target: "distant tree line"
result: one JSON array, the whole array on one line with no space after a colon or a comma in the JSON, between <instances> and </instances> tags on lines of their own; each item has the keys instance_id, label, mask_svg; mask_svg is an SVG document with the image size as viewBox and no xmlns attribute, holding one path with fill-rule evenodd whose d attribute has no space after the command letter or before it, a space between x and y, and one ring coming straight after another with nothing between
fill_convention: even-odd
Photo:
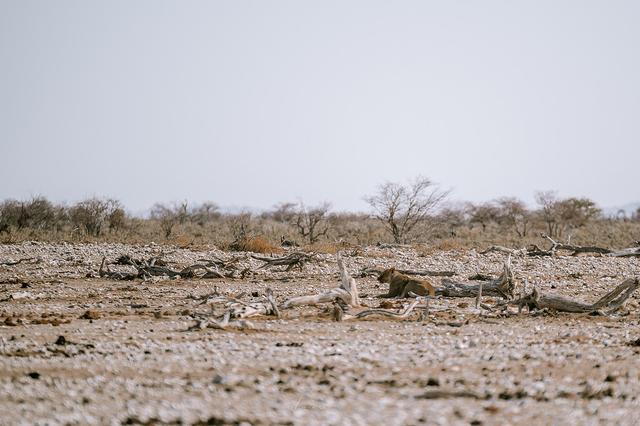
<instances>
[{"instance_id":1,"label":"distant tree line","mask_svg":"<svg viewBox=\"0 0 640 426\"><path fill-rule=\"evenodd\" d=\"M213 243L228 249L265 251L281 245L356 244L371 244L389 242L398 244L447 242L465 245L488 242L521 245L539 238L541 233L560 239L581 238L591 243L614 243L618 240L623 245L640 239L640 208L629 217L622 215L606 219L595 202L586 198L561 198L553 191L535 193L536 207L530 208L518 198L506 197L483 203L447 203L449 193L427 178L418 177L406 184L388 182L379 186L375 193L364 197L371 209L369 213L333 212L328 202L312 206L300 202L280 202L268 211L259 214L248 212L234 214L224 213L213 201L190 206L187 202L154 204L148 218L130 216L119 201L106 198L90 198L68 206L53 203L43 197L34 197L28 200L5 200L0 203L0 238L4 243L28 239L63 240L159 241L185 243Z\"/></svg>"}]
</instances>

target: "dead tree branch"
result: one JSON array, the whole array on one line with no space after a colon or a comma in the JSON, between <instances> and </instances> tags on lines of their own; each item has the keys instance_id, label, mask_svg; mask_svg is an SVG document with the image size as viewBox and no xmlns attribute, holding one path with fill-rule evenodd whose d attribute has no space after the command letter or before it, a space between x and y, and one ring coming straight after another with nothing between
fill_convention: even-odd
<instances>
[{"instance_id":1,"label":"dead tree branch","mask_svg":"<svg viewBox=\"0 0 640 426\"><path fill-rule=\"evenodd\" d=\"M212 315L208 315L198 314L192 316L197 323L188 330L198 330L206 328L225 329L232 327L243 329L253 329L254 325L244 319L259 316L274 316L279 319L281 315L276 303L272 290L268 288L265 296L266 302L258 302L248 303L234 297L222 296L216 292L204 302L210 305L221 303L226 303L226 309L223 315L216 317ZM236 321L229 321L232 319L236 319Z\"/></svg>"},{"instance_id":2,"label":"dead tree branch","mask_svg":"<svg viewBox=\"0 0 640 426\"><path fill-rule=\"evenodd\" d=\"M441 285L436 288L436 295L447 297L477 297L482 285L482 291L485 296L495 296L507 299L511 299L514 297L515 281L511 265L511 255L509 255L503 266L503 272L499 277L490 281L491 282L477 284L456 282L448 279L443 279Z\"/></svg>"},{"instance_id":3,"label":"dead tree branch","mask_svg":"<svg viewBox=\"0 0 640 426\"><path fill-rule=\"evenodd\" d=\"M536 288L528 295L509 303L511 305L516 305L520 309L525 305L530 311L534 309L539 310L546 309L560 312L577 313L590 313L595 312L610 313L615 311L621 307L624 303L640 286L640 279L637 277L628 279L617 286L611 291L592 304L588 304L561 296L551 294L547 295L540 293Z\"/></svg>"},{"instance_id":4,"label":"dead tree branch","mask_svg":"<svg viewBox=\"0 0 640 426\"><path fill-rule=\"evenodd\" d=\"M337 304L336 305L338 309L342 310L342 314L335 318L335 306L334 309L334 318L338 321L357 319L361 319L370 316L376 316L376 315L388 317L395 319L404 319L410 316L415 307L425 298L421 298L417 298L402 311L400 312L396 312L391 310L379 309L374 309L364 310L354 315L348 314L343 311L341 307Z\"/></svg>"},{"instance_id":5,"label":"dead tree branch","mask_svg":"<svg viewBox=\"0 0 640 426\"><path fill-rule=\"evenodd\" d=\"M309 254L301 252L295 252L283 257L274 258L252 255L253 258L260 261L265 262L261 267L261 268L277 266L286 266L285 271L289 271L295 267L298 267L300 271L306 263L315 260L314 254Z\"/></svg>"},{"instance_id":6,"label":"dead tree branch","mask_svg":"<svg viewBox=\"0 0 640 426\"><path fill-rule=\"evenodd\" d=\"M479 253L484 254L492 252L499 252L514 255L526 255L534 257L549 256L556 256L558 251L571 251L570 256L576 256L580 254L589 253L609 256L614 257L640 257L640 247L634 247L618 250L614 250L596 246L583 246L561 243L554 240L546 234L541 234L541 237L552 243L550 249L542 249L534 244L525 249L513 249L501 246L492 246Z\"/></svg>"},{"instance_id":7,"label":"dead tree branch","mask_svg":"<svg viewBox=\"0 0 640 426\"><path fill-rule=\"evenodd\" d=\"M575 256L578 254L582 253L611 254L611 250L604 248L592 246L578 246L569 244L565 244L554 241L552 238L542 233L541 237L547 239L552 245L548 251L550 252L552 256L555 255L557 250L563 250L572 251L571 256Z\"/></svg>"},{"instance_id":8,"label":"dead tree branch","mask_svg":"<svg viewBox=\"0 0 640 426\"><path fill-rule=\"evenodd\" d=\"M283 304L283 308L287 308L306 305L313 305L332 302L339 299L347 305L354 307L360 307L357 285L355 279L349 275L345 267L339 254L337 256L338 266L340 270L342 279L341 286L317 295L295 297L288 300Z\"/></svg>"},{"instance_id":9,"label":"dead tree branch","mask_svg":"<svg viewBox=\"0 0 640 426\"><path fill-rule=\"evenodd\" d=\"M207 328L223 330L226 330L230 328L234 328L242 330L249 329L254 329L255 327L251 322L244 320L229 321L231 317L229 310L220 320L209 317L200 315L194 316L196 324L188 328L188 331L195 331L202 330Z\"/></svg>"},{"instance_id":10,"label":"dead tree branch","mask_svg":"<svg viewBox=\"0 0 640 426\"><path fill-rule=\"evenodd\" d=\"M149 278L155 276L167 276L171 278L199 278L203 279L218 278L225 278L225 275L202 264L196 264L188 266L179 271L173 270L165 266L160 266L157 258L151 258L148 260L137 260L125 255L117 259L116 264L133 266L138 271L135 273L131 272L111 271L107 265L105 266L105 258L103 257L99 271L99 276L117 280L132 280L138 278Z\"/></svg>"},{"instance_id":11,"label":"dead tree branch","mask_svg":"<svg viewBox=\"0 0 640 426\"><path fill-rule=\"evenodd\" d=\"M138 273L127 272L113 271L109 271L108 264L105 270L105 265L106 257L103 257L101 263L99 270L99 276L104 277L115 280L133 280L139 277Z\"/></svg>"}]
</instances>

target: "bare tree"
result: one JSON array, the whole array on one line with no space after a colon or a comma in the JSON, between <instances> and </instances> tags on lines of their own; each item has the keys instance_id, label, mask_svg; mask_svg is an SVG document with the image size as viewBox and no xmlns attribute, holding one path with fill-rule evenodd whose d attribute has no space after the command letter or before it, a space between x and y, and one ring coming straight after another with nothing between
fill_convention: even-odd
<instances>
[{"instance_id":1,"label":"bare tree","mask_svg":"<svg viewBox=\"0 0 640 426\"><path fill-rule=\"evenodd\" d=\"M418 225L425 223L440 204L448 196L449 191L442 190L429 179L425 177L419 176L407 185L403 185L398 183L388 182L380 186L377 194L364 199L373 208L375 217L385 225L385 229L391 234L396 243L406 242L414 235Z\"/></svg>"},{"instance_id":2,"label":"bare tree","mask_svg":"<svg viewBox=\"0 0 640 426\"><path fill-rule=\"evenodd\" d=\"M286 223L291 223L296 216L296 212L297 204L292 202L280 202L274 206L274 210L268 213L275 220L279 222Z\"/></svg>"},{"instance_id":3,"label":"bare tree","mask_svg":"<svg viewBox=\"0 0 640 426\"><path fill-rule=\"evenodd\" d=\"M557 208L560 222L563 224L564 230L578 228L585 226L590 221L600 216L602 211L597 206L595 202L587 198L575 198L571 197L560 201L557 205Z\"/></svg>"},{"instance_id":4,"label":"bare tree","mask_svg":"<svg viewBox=\"0 0 640 426\"><path fill-rule=\"evenodd\" d=\"M127 221L127 215L124 209L118 206L109 213L107 217L107 220L109 224L109 230L113 232L121 230L125 228Z\"/></svg>"},{"instance_id":5,"label":"bare tree","mask_svg":"<svg viewBox=\"0 0 640 426\"><path fill-rule=\"evenodd\" d=\"M119 210L124 211L119 201L112 199L106 199L92 198L80 202L70 208L69 212L69 216L72 224L92 236L99 237L102 233L104 226L108 223L110 218L119 216Z\"/></svg>"},{"instance_id":6,"label":"bare tree","mask_svg":"<svg viewBox=\"0 0 640 426\"><path fill-rule=\"evenodd\" d=\"M317 242L320 237L326 235L329 229L326 219L327 214L330 209L330 204L326 202L314 207L308 208L301 202L300 202L294 217L294 223L299 233L303 238L308 240L312 244Z\"/></svg>"},{"instance_id":7,"label":"bare tree","mask_svg":"<svg viewBox=\"0 0 640 426\"><path fill-rule=\"evenodd\" d=\"M499 221L505 225L513 228L519 237L526 237L528 232L528 228L530 220L530 214L524 202L514 197L505 197L497 200L497 204L499 209Z\"/></svg>"},{"instance_id":8,"label":"bare tree","mask_svg":"<svg viewBox=\"0 0 640 426\"><path fill-rule=\"evenodd\" d=\"M472 227L476 223L481 225L483 233L486 229L488 224L498 222L500 212L497 206L491 202L483 202L485 203L475 204L469 203L467 209L469 217L469 222Z\"/></svg>"},{"instance_id":9,"label":"bare tree","mask_svg":"<svg viewBox=\"0 0 640 426\"><path fill-rule=\"evenodd\" d=\"M548 233L550 237L561 237L563 233L569 229L573 229L583 227L590 221L600 216L602 211L597 207L595 202L587 198L574 198L558 199L555 192L549 191L544 192L539 192L535 194L536 202L541 206L540 213L547 226Z\"/></svg>"},{"instance_id":10,"label":"bare tree","mask_svg":"<svg viewBox=\"0 0 640 426\"><path fill-rule=\"evenodd\" d=\"M187 207L187 203L186 201L179 204L168 205L160 203L156 203L151 210L151 218L157 220L160 224L161 228L164 232L165 238L169 238L173 232L173 228L178 224L184 224L187 220L189 216Z\"/></svg>"},{"instance_id":11,"label":"bare tree","mask_svg":"<svg viewBox=\"0 0 640 426\"><path fill-rule=\"evenodd\" d=\"M536 202L540 207L539 213L543 220L547 226L547 232L549 236L554 237L558 235L560 226L558 222L556 206L558 201L556 191L539 191L534 194Z\"/></svg>"},{"instance_id":12,"label":"bare tree","mask_svg":"<svg viewBox=\"0 0 640 426\"><path fill-rule=\"evenodd\" d=\"M232 246L237 247L242 247L251 236L252 230L252 213L247 211L242 211L241 213L234 215L230 216L230 228L233 238Z\"/></svg>"},{"instance_id":13,"label":"bare tree","mask_svg":"<svg viewBox=\"0 0 640 426\"><path fill-rule=\"evenodd\" d=\"M218 205L212 202L206 202L196 207L191 209L189 215L192 221L196 223L200 226L204 226L204 225L217 219L221 216Z\"/></svg>"},{"instance_id":14,"label":"bare tree","mask_svg":"<svg viewBox=\"0 0 640 426\"><path fill-rule=\"evenodd\" d=\"M466 206L454 205L447 205L449 206L442 208L437 217L440 223L444 228L448 237L456 237L458 229L464 225L467 221Z\"/></svg>"}]
</instances>

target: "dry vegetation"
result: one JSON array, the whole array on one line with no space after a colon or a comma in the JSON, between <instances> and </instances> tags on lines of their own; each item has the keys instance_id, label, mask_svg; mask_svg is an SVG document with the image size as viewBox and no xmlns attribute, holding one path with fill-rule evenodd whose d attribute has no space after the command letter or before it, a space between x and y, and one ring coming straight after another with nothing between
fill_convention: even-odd
<instances>
[{"instance_id":1,"label":"dry vegetation","mask_svg":"<svg viewBox=\"0 0 640 426\"><path fill-rule=\"evenodd\" d=\"M499 424L504 423L633 424L640 414L638 368L640 258L591 253L574 256L562 246L549 255L534 255L523 249L507 255L498 251L454 250L425 252L396 244L344 248L339 254L304 253L294 246L274 255L223 251L215 247L194 249L152 244L23 242L0 246L0 407L3 413L0 423L97 424ZM391 267L416 276L427 276L436 286L436 298L382 299L375 297L389 288L376 279L378 272Z\"/></svg>"},{"instance_id":2,"label":"dry vegetation","mask_svg":"<svg viewBox=\"0 0 640 426\"><path fill-rule=\"evenodd\" d=\"M367 198L372 207L372 214L332 212L328 203L310 208L301 203L280 203L270 211L257 214L248 213L232 214L221 213L213 202L190 206L185 202L171 205L155 204L148 218L128 216L120 202L108 199L89 199L70 206L56 205L40 196L27 201L7 200L0 204L0 243L11 243L33 240L37 241L156 243L177 245L183 247L200 247L212 245L224 250L276 253L283 247L300 247L305 250L333 253L346 247L389 243L418 245L424 250L466 248L481 248L491 245L521 248L540 243L540 235L545 234L558 241L575 244L617 248L634 246L640 239L640 210L629 216L621 213L614 217L604 217L593 201L581 198L558 199L552 192L537 193L538 207L530 210L520 199L504 198L485 203L453 205L444 203L446 193L436 188L427 180L418 180L405 187L395 184L384 184L377 195Z\"/></svg>"},{"instance_id":3,"label":"dry vegetation","mask_svg":"<svg viewBox=\"0 0 640 426\"><path fill-rule=\"evenodd\" d=\"M212 202L192 207L187 204L155 205L148 219L130 217L116 200L90 199L69 207L55 205L42 198L0 203L0 312L0 424L508 424L532 422L538 424L634 424L640 415L638 363L639 348L640 216L604 218L595 204L586 199L556 199L552 193L538 193L538 209L531 210L518 200L506 198L478 205L443 206L445 193L423 179L406 186L384 185L370 201L375 215L332 213L328 204L312 207L286 202L263 214L222 214ZM390 289L377 274L391 267L413 278L402 283L434 283L435 297L399 290L410 298L377 298Z\"/></svg>"}]
</instances>

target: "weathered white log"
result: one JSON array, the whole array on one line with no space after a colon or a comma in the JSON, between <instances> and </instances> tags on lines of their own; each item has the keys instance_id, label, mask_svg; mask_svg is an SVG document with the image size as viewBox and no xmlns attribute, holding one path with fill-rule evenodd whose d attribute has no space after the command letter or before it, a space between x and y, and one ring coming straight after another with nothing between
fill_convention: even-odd
<instances>
[{"instance_id":1,"label":"weathered white log","mask_svg":"<svg viewBox=\"0 0 640 426\"><path fill-rule=\"evenodd\" d=\"M342 261L339 252L337 256L338 265L341 275L342 282L340 287L332 289L326 292L316 295L303 296L291 298L284 302L282 307L286 309L293 307L307 305L313 305L332 302L337 299L339 299L349 306L356 307L360 307L357 285L355 279L349 275Z\"/></svg>"},{"instance_id":2,"label":"weathered white log","mask_svg":"<svg viewBox=\"0 0 640 426\"><path fill-rule=\"evenodd\" d=\"M396 319L404 319L410 316L413 310L421 301L425 299L424 297L418 297L401 312L397 312L392 310L378 309L370 309L361 311L356 314L351 314L345 313L343 308L339 303L335 303L332 314L334 320L336 321L355 320L364 318L370 316L384 316ZM428 297L427 302L428 304Z\"/></svg>"},{"instance_id":3,"label":"weathered white log","mask_svg":"<svg viewBox=\"0 0 640 426\"><path fill-rule=\"evenodd\" d=\"M291 298L284 302L283 307L285 309L298 306L309 305L314 305L332 302L336 299L340 299L347 304L351 304L353 297L348 291L342 288L335 288L323 293L316 295L303 296Z\"/></svg>"},{"instance_id":4,"label":"weathered white log","mask_svg":"<svg viewBox=\"0 0 640 426\"><path fill-rule=\"evenodd\" d=\"M274 297L273 292L271 288L267 288L266 295L267 302L268 302L271 308L272 314L276 316L277 319L281 318L281 315Z\"/></svg>"},{"instance_id":5,"label":"weathered white log","mask_svg":"<svg viewBox=\"0 0 640 426\"><path fill-rule=\"evenodd\" d=\"M608 256L615 257L640 257L640 247L631 247L633 248L628 248L609 253Z\"/></svg>"},{"instance_id":6,"label":"weathered white log","mask_svg":"<svg viewBox=\"0 0 640 426\"><path fill-rule=\"evenodd\" d=\"M345 266L339 253L337 255L337 261L338 265L341 275L342 283L341 288L345 289L349 293L351 297L351 301L346 303L354 307L359 307L360 305L357 284L354 278L350 276Z\"/></svg>"}]
</instances>

